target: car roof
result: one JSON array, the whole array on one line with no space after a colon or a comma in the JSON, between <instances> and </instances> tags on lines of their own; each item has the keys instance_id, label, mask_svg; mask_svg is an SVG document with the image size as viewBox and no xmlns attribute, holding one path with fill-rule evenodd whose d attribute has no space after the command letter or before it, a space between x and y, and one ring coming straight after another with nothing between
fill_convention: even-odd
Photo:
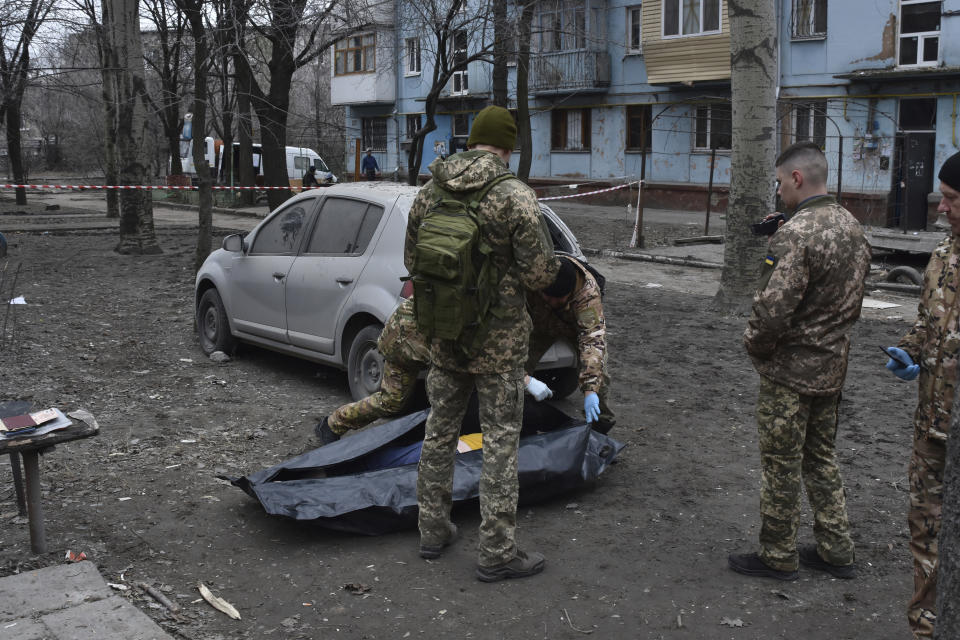
<instances>
[{"instance_id":1,"label":"car roof","mask_svg":"<svg viewBox=\"0 0 960 640\"><path fill-rule=\"evenodd\" d=\"M421 188L400 183L382 182L354 182L352 183L341 183L325 187L322 192L326 195L334 195L361 198L381 204L386 207L390 205L399 198L408 208L413 199Z\"/></svg>"}]
</instances>

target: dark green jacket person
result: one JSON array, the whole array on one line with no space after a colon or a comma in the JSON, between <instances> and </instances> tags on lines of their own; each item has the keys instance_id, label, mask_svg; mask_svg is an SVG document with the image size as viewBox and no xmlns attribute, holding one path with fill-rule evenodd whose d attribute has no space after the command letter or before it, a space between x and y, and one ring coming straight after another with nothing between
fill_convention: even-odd
<instances>
[{"instance_id":1,"label":"dark green jacket person","mask_svg":"<svg viewBox=\"0 0 960 640\"><path fill-rule=\"evenodd\" d=\"M531 322L525 307L525 289L540 289L552 283L558 268L551 241L540 214L535 193L517 179L507 179L494 185L477 208L482 238L490 248L499 284L489 313L483 321L487 330L472 358L467 359L458 343L434 338L431 344L431 368L426 381L431 408L419 466L418 485L420 556L437 559L458 533L450 518L454 462L458 433L468 400L474 389L478 392L480 422L483 434L483 465L480 483L481 518L477 577L485 582L537 574L545 567L542 555L519 550L515 538L518 491L517 458L524 392L523 379ZM474 118L467 151L430 164L433 177L417 195L409 214L404 253L406 268L415 275L418 233L425 215L437 197L434 182L458 196L468 197L499 176L509 173L508 162L517 137L512 114L500 107L487 107Z\"/></svg>"}]
</instances>

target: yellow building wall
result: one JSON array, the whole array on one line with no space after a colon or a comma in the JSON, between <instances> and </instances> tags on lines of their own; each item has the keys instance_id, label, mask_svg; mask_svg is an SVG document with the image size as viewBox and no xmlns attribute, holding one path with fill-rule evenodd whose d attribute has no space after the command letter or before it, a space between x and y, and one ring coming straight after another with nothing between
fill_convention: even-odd
<instances>
[{"instance_id":1,"label":"yellow building wall","mask_svg":"<svg viewBox=\"0 0 960 640\"><path fill-rule=\"evenodd\" d=\"M651 0L642 4L642 43L649 84L657 84L730 79L730 42L726 0L721 1L721 33L708 35L662 38L662 0Z\"/></svg>"}]
</instances>

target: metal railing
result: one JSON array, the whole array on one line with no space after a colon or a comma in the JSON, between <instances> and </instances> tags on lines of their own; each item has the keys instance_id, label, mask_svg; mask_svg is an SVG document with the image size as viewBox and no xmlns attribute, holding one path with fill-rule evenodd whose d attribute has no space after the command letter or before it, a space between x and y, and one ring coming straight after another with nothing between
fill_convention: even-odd
<instances>
[{"instance_id":1,"label":"metal railing","mask_svg":"<svg viewBox=\"0 0 960 640\"><path fill-rule=\"evenodd\" d=\"M610 84L610 57L606 51L572 50L534 54L531 71L530 90L537 94L554 93L572 90L595 89L606 89Z\"/></svg>"}]
</instances>

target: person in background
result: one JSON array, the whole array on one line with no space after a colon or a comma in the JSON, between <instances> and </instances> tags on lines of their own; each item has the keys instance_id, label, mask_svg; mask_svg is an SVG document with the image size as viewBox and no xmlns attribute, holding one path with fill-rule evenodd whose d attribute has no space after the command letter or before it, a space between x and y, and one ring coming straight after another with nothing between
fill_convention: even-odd
<instances>
[{"instance_id":1,"label":"person in background","mask_svg":"<svg viewBox=\"0 0 960 640\"><path fill-rule=\"evenodd\" d=\"M361 171L365 176L368 181L376 180L380 173L380 169L377 160L372 153L372 149L368 148L361 164Z\"/></svg>"},{"instance_id":2,"label":"person in background","mask_svg":"<svg viewBox=\"0 0 960 640\"><path fill-rule=\"evenodd\" d=\"M315 173L315 166L311 165L308 168L302 179L302 185L303 189L313 188L319 186Z\"/></svg>"},{"instance_id":3,"label":"person in background","mask_svg":"<svg viewBox=\"0 0 960 640\"><path fill-rule=\"evenodd\" d=\"M734 571L748 576L792 580L798 579L798 564L846 579L856 577L854 544L851 538L842 478L837 464L835 443L840 395L847 371L849 334L860 313L871 252L860 223L826 192L827 162L821 150L813 142L802 142L787 147L775 162L779 196L792 215L769 239L758 288L743 342L761 378L756 408L761 466L759 553L730 554L727 565ZM797 545L801 495L804 485L814 515L816 544Z\"/></svg>"},{"instance_id":4,"label":"person in background","mask_svg":"<svg viewBox=\"0 0 960 640\"><path fill-rule=\"evenodd\" d=\"M938 550L946 453L960 354L960 315L957 311L957 289L960 278L960 152L948 158L939 172L941 198L937 211L946 214L951 233L935 248L925 271L916 322L896 347L885 348L891 356L885 367L900 379L913 380L919 376L918 403L914 417L913 449L909 465L910 502L908 516L914 565L914 593L908 605L907 617L915 638L933 638L936 616Z\"/></svg>"}]
</instances>

